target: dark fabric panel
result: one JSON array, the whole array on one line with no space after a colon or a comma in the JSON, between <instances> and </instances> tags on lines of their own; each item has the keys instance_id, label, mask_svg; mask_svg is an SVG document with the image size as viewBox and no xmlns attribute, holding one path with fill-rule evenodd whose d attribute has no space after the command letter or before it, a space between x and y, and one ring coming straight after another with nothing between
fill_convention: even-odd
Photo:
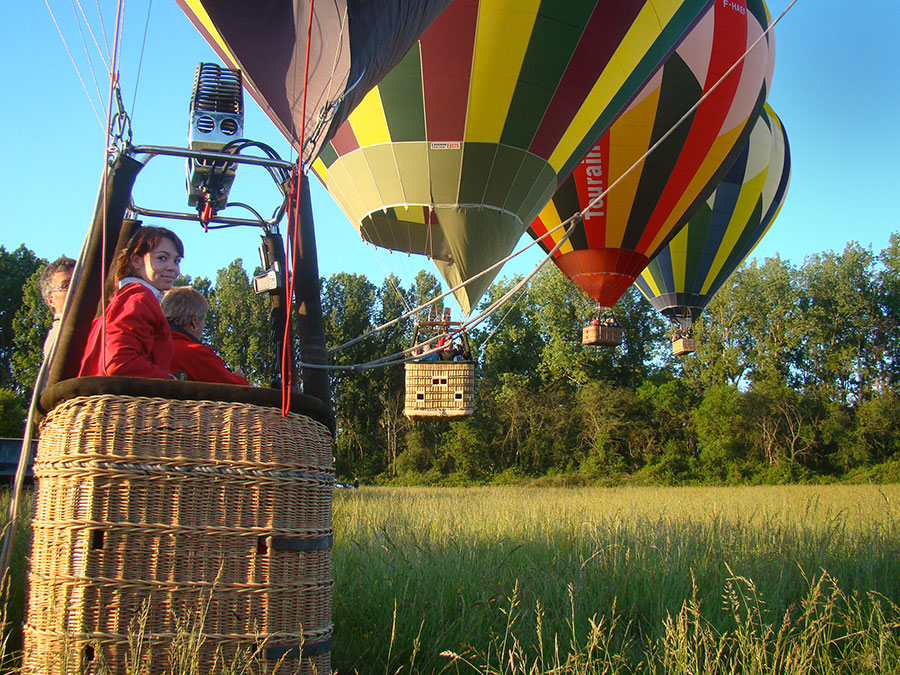
<instances>
[{"instance_id":1,"label":"dark fabric panel","mask_svg":"<svg viewBox=\"0 0 900 675\"><path fill-rule=\"evenodd\" d=\"M491 143L470 142L463 144L463 152L462 169L459 181L458 203L463 204L482 204L486 187L490 178L495 155L499 146Z\"/></svg>"},{"instance_id":2,"label":"dark fabric panel","mask_svg":"<svg viewBox=\"0 0 900 675\"><path fill-rule=\"evenodd\" d=\"M612 2L580 3L584 6L575 17L580 23L577 43L571 46L565 42L567 63L563 64L564 71L555 76L551 100L540 108L542 115L528 150L548 159L602 73L627 32L631 27L645 0L620 0Z\"/></svg>"},{"instance_id":3,"label":"dark fabric panel","mask_svg":"<svg viewBox=\"0 0 900 675\"><path fill-rule=\"evenodd\" d=\"M636 250L649 224L661 193L673 171L690 130L693 113L668 136L665 140L645 161L629 216L628 224L622 243L623 248ZM673 54L663 71L659 102L650 140L651 146L672 128L702 94L701 88L692 72L678 54ZM687 90L692 90L690 94L683 94Z\"/></svg>"},{"instance_id":4,"label":"dark fabric panel","mask_svg":"<svg viewBox=\"0 0 900 675\"><path fill-rule=\"evenodd\" d=\"M281 390L224 384L127 377L81 377L61 381L48 387L40 397L39 410L44 415L61 403L79 396L94 396L106 394L139 397L158 397L167 399L243 403L281 409ZM291 396L291 411L312 418L330 428L330 416L328 406L322 401L314 397L295 392Z\"/></svg>"},{"instance_id":5,"label":"dark fabric panel","mask_svg":"<svg viewBox=\"0 0 900 675\"><path fill-rule=\"evenodd\" d=\"M391 142L418 141L425 140L425 117L420 60L418 45L414 45L403 59L379 85L379 91Z\"/></svg>"},{"instance_id":6,"label":"dark fabric panel","mask_svg":"<svg viewBox=\"0 0 900 675\"><path fill-rule=\"evenodd\" d=\"M712 210L705 201L686 227L687 244L684 261L679 262L684 265L684 290L699 290L698 283L707 273L701 268L704 252L704 245L707 240L707 233L710 226ZM667 246L662 252L671 251Z\"/></svg>"},{"instance_id":7,"label":"dark fabric panel","mask_svg":"<svg viewBox=\"0 0 900 675\"><path fill-rule=\"evenodd\" d=\"M542 0L519 75L519 81L515 90L501 137L501 143L526 148L530 145L545 113L570 62L592 12L594 3L577 0ZM609 59L609 51L605 54L594 51L587 59L575 64L577 70L589 70L595 72L596 64L600 64L599 72ZM549 153L538 154L545 159L549 158Z\"/></svg>"},{"instance_id":8,"label":"dark fabric panel","mask_svg":"<svg viewBox=\"0 0 900 675\"><path fill-rule=\"evenodd\" d=\"M561 222L582 210L575 180L571 177L559 187L552 200L559 216ZM575 229L569 238L569 242L575 250L588 249L588 244L585 226L583 220ZM547 242L552 249L552 240Z\"/></svg>"},{"instance_id":9,"label":"dark fabric panel","mask_svg":"<svg viewBox=\"0 0 900 675\"><path fill-rule=\"evenodd\" d=\"M133 184L144 164L126 156L120 156L109 171L106 194L99 197L88 239L76 266L67 300L67 307L57 341L54 358L47 382L49 386L57 382L77 375L91 325L101 303L101 278L103 268L109 270L118 248L112 244L119 241L125 212L130 203ZM102 259L104 221L106 225L106 258Z\"/></svg>"}]
</instances>

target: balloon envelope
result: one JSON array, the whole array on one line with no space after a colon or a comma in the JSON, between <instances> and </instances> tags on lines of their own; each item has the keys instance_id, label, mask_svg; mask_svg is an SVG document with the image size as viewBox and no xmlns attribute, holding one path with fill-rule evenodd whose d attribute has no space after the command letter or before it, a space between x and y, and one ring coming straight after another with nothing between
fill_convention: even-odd
<instances>
[{"instance_id":1,"label":"balloon envelope","mask_svg":"<svg viewBox=\"0 0 900 675\"><path fill-rule=\"evenodd\" d=\"M558 185L657 68L707 5L709 0L454 0L401 62L363 101L324 149L312 168L365 240L380 246L430 256L452 287L478 273L507 255ZM488 274L456 294L467 314L494 278Z\"/></svg>"},{"instance_id":2,"label":"balloon envelope","mask_svg":"<svg viewBox=\"0 0 900 675\"><path fill-rule=\"evenodd\" d=\"M176 0L187 16L229 67L241 69L246 87L284 135L299 149L304 140L303 159L308 163L317 155L322 145L370 89L405 55L409 48L447 4L450 0L382 0L378 2L354 2L350 0L335 0L314 3L305 120L301 120L310 0L268 0L264 2L245 0Z\"/></svg>"},{"instance_id":3,"label":"balloon envelope","mask_svg":"<svg viewBox=\"0 0 900 675\"><path fill-rule=\"evenodd\" d=\"M656 257L642 273L636 282L638 288L657 310L686 327L697 318L724 282L750 253L768 230L780 210L786 195L790 177L790 155L788 141L782 123L767 103L743 151L722 182L689 222Z\"/></svg>"},{"instance_id":4,"label":"balloon envelope","mask_svg":"<svg viewBox=\"0 0 900 675\"><path fill-rule=\"evenodd\" d=\"M651 259L669 241L716 186L743 146L763 105L771 76L775 48L769 34L740 62L746 50L762 35L770 19L762 0L730 0L717 3L707 11L675 51L562 185L532 224L529 233L535 238L545 235L564 220L588 207L603 191L621 179L603 198L584 213L583 220L553 258L558 267L602 306L611 307ZM547 252L564 236L562 228L541 240ZM699 107L666 137L674 125L708 92ZM644 159L640 159L653 145L665 137L660 146ZM735 62L739 64L720 84L716 84ZM635 170L626 173L637 162Z\"/></svg>"}]
</instances>

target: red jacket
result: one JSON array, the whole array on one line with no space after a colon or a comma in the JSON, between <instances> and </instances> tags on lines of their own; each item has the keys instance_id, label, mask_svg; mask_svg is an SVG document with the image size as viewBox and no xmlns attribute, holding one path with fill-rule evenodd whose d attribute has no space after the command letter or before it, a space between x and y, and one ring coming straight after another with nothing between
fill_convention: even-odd
<instances>
[{"instance_id":1,"label":"red jacket","mask_svg":"<svg viewBox=\"0 0 900 675\"><path fill-rule=\"evenodd\" d=\"M173 374L183 371L187 376L187 380L215 383L221 383L243 385L250 385L246 379L228 370L223 361L212 349L188 334L173 326L171 332L174 348L170 369Z\"/></svg>"},{"instance_id":2,"label":"red jacket","mask_svg":"<svg viewBox=\"0 0 900 675\"><path fill-rule=\"evenodd\" d=\"M106 308L105 367L103 361L103 317L98 317L93 322L78 376L110 375L170 379L169 371L173 350L173 345L168 324L161 310L159 301L152 290L140 283L127 283L112 298Z\"/></svg>"}]
</instances>

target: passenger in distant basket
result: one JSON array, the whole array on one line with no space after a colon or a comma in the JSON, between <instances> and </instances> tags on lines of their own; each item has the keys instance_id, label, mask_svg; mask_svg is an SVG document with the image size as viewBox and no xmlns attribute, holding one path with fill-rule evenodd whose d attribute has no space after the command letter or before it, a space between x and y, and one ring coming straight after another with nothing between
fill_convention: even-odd
<instances>
[{"instance_id":1,"label":"passenger in distant basket","mask_svg":"<svg viewBox=\"0 0 900 675\"><path fill-rule=\"evenodd\" d=\"M249 385L248 381L238 372L229 371L223 361L213 350L201 341L209 306L203 295L189 285L168 290L161 301L161 309L169 323L174 349L170 371L177 379L182 372L186 380L243 385Z\"/></svg>"},{"instance_id":2,"label":"passenger in distant basket","mask_svg":"<svg viewBox=\"0 0 900 675\"><path fill-rule=\"evenodd\" d=\"M134 234L125 249L119 252L115 264L115 279L119 287L102 314L93 321L78 376L108 375L171 379L169 371L173 350L171 334L159 303L164 292L170 289L179 273L184 250L181 240L171 231L163 227L143 226Z\"/></svg>"}]
</instances>

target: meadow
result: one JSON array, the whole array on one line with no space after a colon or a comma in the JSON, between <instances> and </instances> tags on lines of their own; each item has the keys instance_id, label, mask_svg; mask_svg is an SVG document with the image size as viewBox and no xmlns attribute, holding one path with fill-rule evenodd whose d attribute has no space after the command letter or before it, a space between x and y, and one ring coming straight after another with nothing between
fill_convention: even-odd
<instances>
[{"instance_id":1,"label":"meadow","mask_svg":"<svg viewBox=\"0 0 900 675\"><path fill-rule=\"evenodd\" d=\"M337 672L394 675L401 673L565 674L610 673L708 674L727 673L900 673L900 486L835 486L631 488L364 488L334 492L334 645L332 665ZM10 585L21 588L21 549ZM253 672L253 663L244 663L228 672ZM13 620L22 609L14 598L8 616Z\"/></svg>"}]
</instances>

